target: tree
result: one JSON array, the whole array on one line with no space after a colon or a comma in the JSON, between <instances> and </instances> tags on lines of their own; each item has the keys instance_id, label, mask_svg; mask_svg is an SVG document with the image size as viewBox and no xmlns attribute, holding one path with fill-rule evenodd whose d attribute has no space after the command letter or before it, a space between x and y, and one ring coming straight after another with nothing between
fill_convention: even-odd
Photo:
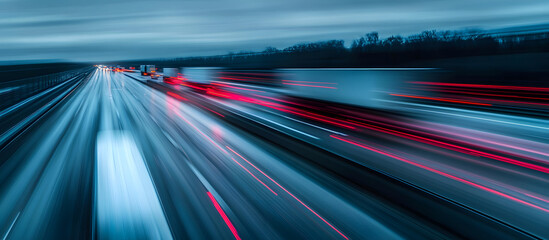
<instances>
[{"instance_id":1,"label":"tree","mask_svg":"<svg viewBox=\"0 0 549 240\"><path fill-rule=\"evenodd\" d=\"M269 53L274 53L278 52L278 49L274 47L269 46L268 48L267 46L263 52L263 53L267 53L271 54Z\"/></svg>"},{"instance_id":2,"label":"tree","mask_svg":"<svg viewBox=\"0 0 549 240\"><path fill-rule=\"evenodd\" d=\"M370 32L372 33L367 33L365 36L365 44L368 45L377 45L379 41L379 37L378 32Z\"/></svg>"},{"instance_id":3,"label":"tree","mask_svg":"<svg viewBox=\"0 0 549 240\"><path fill-rule=\"evenodd\" d=\"M383 44L383 45L392 47L401 46L404 42L403 38L402 37L397 35L398 36L391 36L384 41Z\"/></svg>"}]
</instances>

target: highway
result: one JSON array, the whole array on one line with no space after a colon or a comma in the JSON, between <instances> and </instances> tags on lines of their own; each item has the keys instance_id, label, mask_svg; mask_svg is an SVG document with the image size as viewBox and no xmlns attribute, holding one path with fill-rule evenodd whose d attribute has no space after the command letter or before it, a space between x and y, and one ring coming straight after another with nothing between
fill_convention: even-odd
<instances>
[{"instance_id":1,"label":"highway","mask_svg":"<svg viewBox=\"0 0 549 240\"><path fill-rule=\"evenodd\" d=\"M395 98L389 101L398 111L383 111L295 98L272 92L239 88L233 91L215 90L204 93L190 88L146 81L137 74L108 71L98 68L67 91L58 104L0 150L0 238L5 239L457 239L530 239L549 238L549 120L469 109L436 106Z\"/></svg>"}]
</instances>

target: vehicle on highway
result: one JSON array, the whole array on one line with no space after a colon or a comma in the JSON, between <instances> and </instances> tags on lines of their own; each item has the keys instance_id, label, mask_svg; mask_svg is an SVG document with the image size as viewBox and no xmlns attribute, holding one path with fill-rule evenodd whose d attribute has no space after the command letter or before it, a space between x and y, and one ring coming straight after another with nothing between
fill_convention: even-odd
<instances>
[{"instance_id":1,"label":"vehicle on highway","mask_svg":"<svg viewBox=\"0 0 549 240\"><path fill-rule=\"evenodd\" d=\"M163 82L167 83L168 84L180 84L183 82L183 78L178 68L163 68Z\"/></svg>"},{"instance_id":2,"label":"vehicle on highway","mask_svg":"<svg viewBox=\"0 0 549 240\"><path fill-rule=\"evenodd\" d=\"M407 82L419 81L431 78L435 71L434 69L424 68L348 68L344 69L332 68L296 68L292 69L277 69L283 86L281 93L290 96L338 103L370 108L388 109L392 107L392 104L388 104L387 100L392 100L391 93L398 92L405 86Z\"/></svg>"},{"instance_id":3,"label":"vehicle on highway","mask_svg":"<svg viewBox=\"0 0 549 240\"><path fill-rule=\"evenodd\" d=\"M156 75L156 70L155 65L141 65L140 67L140 71L142 76L149 76Z\"/></svg>"},{"instance_id":4,"label":"vehicle on highway","mask_svg":"<svg viewBox=\"0 0 549 240\"><path fill-rule=\"evenodd\" d=\"M196 91L201 92L205 92L212 87L211 83L217 79L219 75L221 68L211 67L190 67L188 68L181 68L182 75L185 80L182 85L189 87Z\"/></svg>"}]
</instances>

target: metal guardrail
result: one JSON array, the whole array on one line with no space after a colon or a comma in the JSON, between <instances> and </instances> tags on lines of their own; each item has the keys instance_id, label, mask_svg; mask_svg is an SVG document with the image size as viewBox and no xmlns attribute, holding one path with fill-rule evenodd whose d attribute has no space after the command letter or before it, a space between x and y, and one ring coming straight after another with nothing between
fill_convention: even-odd
<instances>
[{"instance_id":1,"label":"metal guardrail","mask_svg":"<svg viewBox=\"0 0 549 240\"><path fill-rule=\"evenodd\" d=\"M0 83L0 110L15 104L20 101L40 92L57 85L74 77L81 73L91 70L92 66L73 70L40 76L5 82Z\"/></svg>"}]
</instances>

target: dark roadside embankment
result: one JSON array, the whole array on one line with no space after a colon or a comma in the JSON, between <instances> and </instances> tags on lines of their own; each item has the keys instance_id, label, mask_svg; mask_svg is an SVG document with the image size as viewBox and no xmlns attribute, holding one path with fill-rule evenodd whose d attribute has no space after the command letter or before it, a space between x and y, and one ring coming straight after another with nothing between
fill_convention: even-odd
<instances>
[{"instance_id":1,"label":"dark roadside embankment","mask_svg":"<svg viewBox=\"0 0 549 240\"><path fill-rule=\"evenodd\" d=\"M51 74L66 71L73 70L89 66L89 64L75 63L47 63L45 64L32 64L10 65L4 65L0 66L0 82L7 82L22 79L39 76Z\"/></svg>"}]
</instances>

